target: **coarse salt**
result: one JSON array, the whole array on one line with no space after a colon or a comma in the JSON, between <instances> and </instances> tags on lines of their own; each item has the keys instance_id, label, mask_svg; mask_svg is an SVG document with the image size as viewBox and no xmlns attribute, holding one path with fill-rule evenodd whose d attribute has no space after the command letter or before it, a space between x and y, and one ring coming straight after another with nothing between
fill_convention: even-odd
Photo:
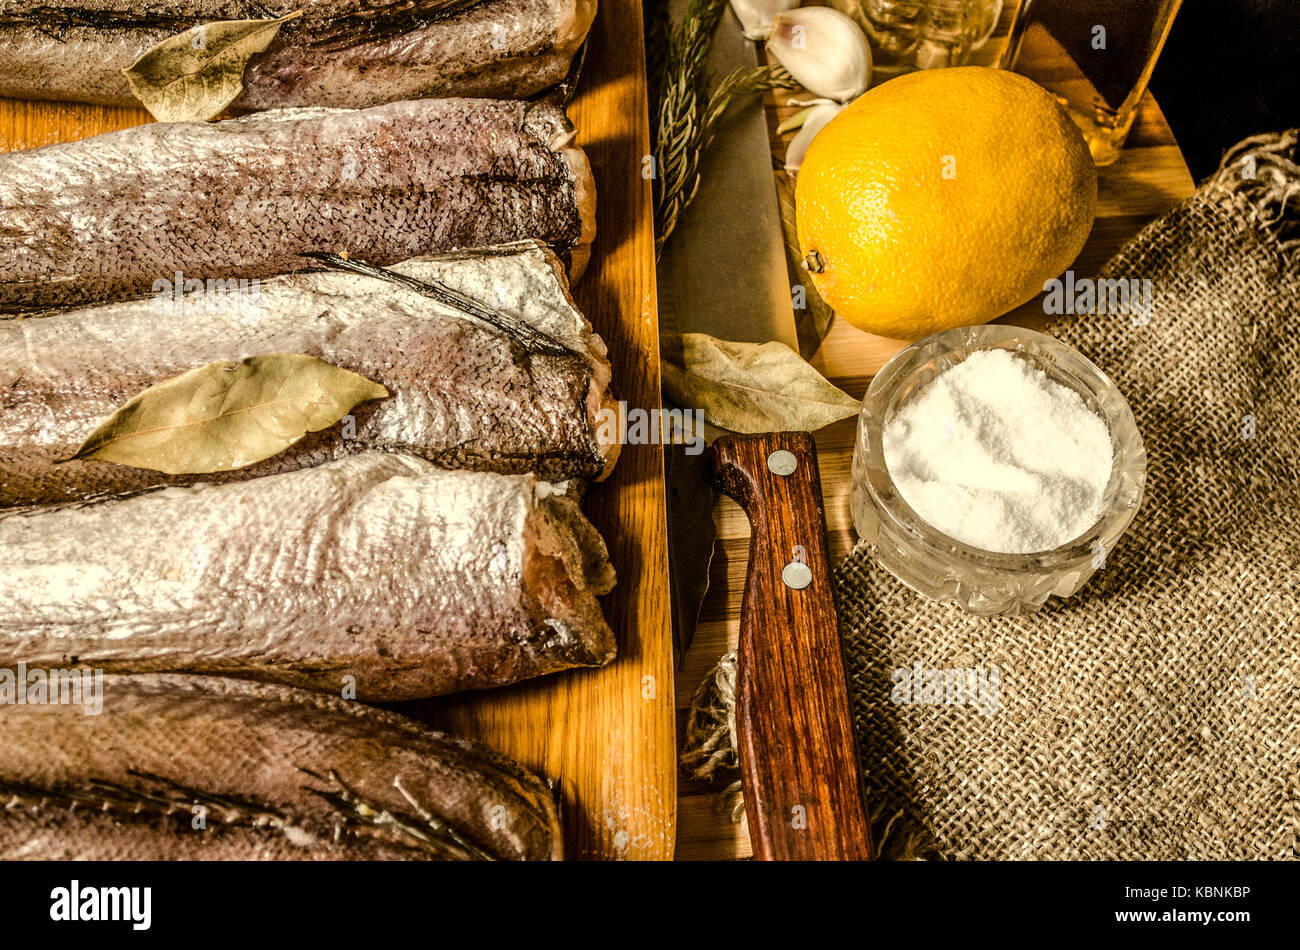
<instances>
[{"instance_id":1,"label":"coarse salt","mask_svg":"<svg viewBox=\"0 0 1300 950\"><path fill-rule=\"evenodd\" d=\"M990 552L1026 553L1050 550L1083 535L1100 517L1114 456L1106 422L1086 405L1081 396L1007 350L995 348L972 353L960 363L938 375L923 392L905 404L886 425L882 436L885 465L903 500L926 522L953 539Z\"/></svg>"}]
</instances>

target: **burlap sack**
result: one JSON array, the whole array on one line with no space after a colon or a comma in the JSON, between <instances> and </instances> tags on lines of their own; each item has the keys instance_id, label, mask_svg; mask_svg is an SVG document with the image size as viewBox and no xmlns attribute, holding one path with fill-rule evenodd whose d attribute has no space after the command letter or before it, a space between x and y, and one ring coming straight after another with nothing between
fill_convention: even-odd
<instances>
[{"instance_id":1,"label":"burlap sack","mask_svg":"<svg viewBox=\"0 0 1300 950\"><path fill-rule=\"evenodd\" d=\"M1149 453L1146 498L1133 526L1083 592L1020 618L977 618L918 596L878 566L864 544L837 566L836 581L853 706L871 808L879 817L885 855L1015 859L1219 859L1296 858L1300 853L1300 229L1295 208L1300 184L1295 132L1244 141L1194 196L1145 229L1105 266L1103 276L1152 280L1154 296L1149 322L1137 326L1128 315L1064 318L1047 331L1082 351L1109 374L1131 403ZM925 702L919 688L909 697L896 688L919 663L923 680L931 670L984 670L986 693L963 702Z\"/></svg>"}]
</instances>

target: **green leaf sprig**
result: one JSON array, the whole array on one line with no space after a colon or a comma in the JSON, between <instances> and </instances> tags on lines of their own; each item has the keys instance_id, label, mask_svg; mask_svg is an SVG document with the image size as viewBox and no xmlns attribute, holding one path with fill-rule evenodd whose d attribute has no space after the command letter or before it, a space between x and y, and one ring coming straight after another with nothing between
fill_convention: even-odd
<instances>
[{"instance_id":1,"label":"green leaf sprig","mask_svg":"<svg viewBox=\"0 0 1300 950\"><path fill-rule=\"evenodd\" d=\"M651 89L657 91L653 143L655 161L654 198L657 255L661 253L682 212L694 198L701 183L700 158L715 136L721 118L732 103L769 90L797 88L797 83L780 66L762 66L751 69L739 69L726 76L709 92L705 64L716 30L727 5L727 0L691 0L682 21L668 34L666 55L649 57L652 63L662 63L652 70ZM655 42L657 30L651 30L650 39ZM664 43L661 32L657 41Z\"/></svg>"}]
</instances>

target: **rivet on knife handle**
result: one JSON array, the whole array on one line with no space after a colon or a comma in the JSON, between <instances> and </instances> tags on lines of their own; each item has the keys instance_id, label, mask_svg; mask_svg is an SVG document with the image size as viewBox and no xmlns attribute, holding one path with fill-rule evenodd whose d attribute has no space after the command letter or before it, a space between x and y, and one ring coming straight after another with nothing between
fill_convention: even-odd
<instances>
[{"instance_id":1,"label":"rivet on knife handle","mask_svg":"<svg viewBox=\"0 0 1300 950\"><path fill-rule=\"evenodd\" d=\"M867 859L871 852L829 571L824 516L814 441L806 432L719 438L713 445L713 478L720 489L740 503L751 520L752 535L738 649L737 728L746 809L755 856L763 860Z\"/></svg>"}]
</instances>

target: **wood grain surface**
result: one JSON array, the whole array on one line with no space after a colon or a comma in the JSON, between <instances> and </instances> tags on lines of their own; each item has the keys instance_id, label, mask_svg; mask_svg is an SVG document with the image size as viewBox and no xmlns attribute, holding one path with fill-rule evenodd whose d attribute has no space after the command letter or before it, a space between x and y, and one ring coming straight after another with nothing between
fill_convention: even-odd
<instances>
[{"instance_id":1,"label":"wood grain surface","mask_svg":"<svg viewBox=\"0 0 1300 950\"><path fill-rule=\"evenodd\" d=\"M663 859L673 855L676 804L673 659L668 605L665 505L662 454L658 446L628 446L609 480L591 488L585 507L607 541L620 584L602 604L619 641L619 657L606 669L566 673L502 690L400 705L401 710L457 733L477 737L555 781L561 797L569 857ZM633 0L601 0L579 90L569 112L593 167L598 192L597 235L592 260L573 295L609 347L615 389L630 406L659 407L658 335L650 185L639 173L649 148L641 5ZM0 100L0 149L11 150L68 141L149 121L142 110Z\"/></svg>"},{"instance_id":2,"label":"wood grain surface","mask_svg":"<svg viewBox=\"0 0 1300 950\"><path fill-rule=\"evenodd\" d=\"M738 644L736 728L746 812L754 854L765 860L867 860L871 854L870 835L847 692L826 543L826 528L814 438L804 431L718 438L711 450L715 486L745 509L752 527ZM774 453L782 453L785 469L777 462Z\"/></svg>"},{"instance_id":3,"label":"wood grain surface","mask_svg":"<svg viewBox=\"0 0 1300 950\"><path fill-rule=\"evenodd\" d=\"M1079 275L1090 275L1141 227L1193 192L1193 182L1171 130L1155 101L1148 94L1142 102L1125 150L1116 164L1099 170L1099 202L1096 221L1087 244L1072 267ZM722 497L713 510L719 538L710 574L710 585L695 638L677 674L678 735L682 737L692 693L721 655L737 646L749 533L746 514L730 499ZM732 800L683 776L680 785L677 858L688 860L747 858L751 853L746 820L731 821ZM856 419L848 419L816 432L828 529L829 553L833 563L848 553L857 541L849 510L850 467L856 433ZM864 395L872 377L906 342L865 334L836 317L812 363L830 379L856 398ZM1045 321L1040 296L997 321L1034 328ZM1055 60L1057 52L1027 47L1021 55L1051 69L1070 69L1072 64ZM774 99L769 101L770 128L798 110ZM870 736L860 736L863 756L870 758ZM778 165L785 147L773 145Z\"/></svg>"}]
</instances>

